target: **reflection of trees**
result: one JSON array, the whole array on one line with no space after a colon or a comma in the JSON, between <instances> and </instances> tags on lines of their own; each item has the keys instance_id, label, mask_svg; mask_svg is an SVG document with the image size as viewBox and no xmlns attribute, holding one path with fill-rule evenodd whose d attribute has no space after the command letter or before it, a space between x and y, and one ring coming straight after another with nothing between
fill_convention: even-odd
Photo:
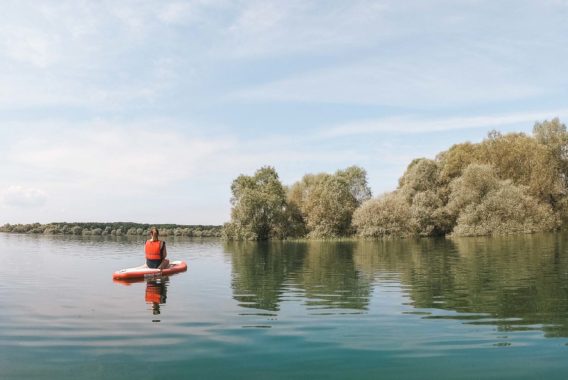
<instances>
[{"instance_id":1,"label":"reflection of trees","mask_svg":"<svg viewBox=\"0 0 568 380\"><path fill-rule=\"evenodd\" d=\"M314 241L307 243L308 252L302 272L298 279L299 286L305 288L308 305L325 308L367 309L371 288L370 280L355 268L353 257L353 253L356 243L350 242L321 242Z\"/></svg>"},{"instance_id":2,"label":"reflection of trees","mask_svg":"<svg viewBox=\"0 0 568 380\"><path fill-rule=\"evenodd\" d=\"M474 313L478 316L461 316L465 319L478 319L470 323L495 324L502 330L520 330L532 328L543 329L548 336L568 336L568 256L561 254L568 247L567 234L540 234L509 237L479 238L401 240L376 242L361 242L357 247L354 258L358 268L363 272L371 273L381 281L382 277L394 273L408 293L414 307L446 309L462 313ZM459 314L451 318L461 318Z\"/></svg>"},{"instance_id":3,"label":"reflection of trees","mask_svg":"<svg viewBox=\"0 0 568 380\"><path fill-rule=\"evenodd\" d=\"M240 306L275 311L279 310L279 304L284 284L289 274L297 272L301 268L305 253L305 245L299 243L269 242L226 242L225 251L231 253L233 275L232 284L234 295Z\"/></svg>"},{"instance_id":4,"label":"reflection of trees","mask_svg":"<svg viewBox=\"0 0 568 380\"><path fill-rule=\"evenodd\" d=\"M568 246L568 234L540 234L509 237L436 239L408 239L348 242L254 243L228 244L225 249L232 256L234 297L242 306L277 311L283 294L298 289L305 292L307 307L354 309L365 309L368 305L373 282L393 282L399 284L415 308L450 310L459 313L431 318L462 318L470 323L497 325L500 330L514 330L535 329L543 330L547 336L568 336L568 255L564 253Z\"/></svg>"},{"instance_id":5,"label":"reflection of trees","mask_svg":"<svg viewBox=\"0 0 568 380\"><path fill-rule=\"evenodd\" d=\"M225 250L232 256L233 279L232 283L235 299L239 301L241 306L274 311L279 310L279 303L284 292L302 288L309 300L307 305L325 308L339 308L362 309L367 308L370 291L370 281L356 269L353 260L353 250L356 243L316 242L262 242L226 243Z\"/></svg>"},{"instance_id":6,"label":"reflection of trees","mask_svg":"<svg viewBox=\"0 0 568 380\"><path fill-rule=\"evenodd\" d=\"M483 312L504 320L499 326L504 329L520 329L533 328L538 325L550 336L568 336L568 321L565 317L568 313L568 257L560 254L568 247L565 234L542 234L510 238L480 239L455 239L460 254L462 270L456 280L462 287L470 289L467 307L470 312ZM507 321L512 318L521 318L521 321Z\"/></svg>"}]
</instances>

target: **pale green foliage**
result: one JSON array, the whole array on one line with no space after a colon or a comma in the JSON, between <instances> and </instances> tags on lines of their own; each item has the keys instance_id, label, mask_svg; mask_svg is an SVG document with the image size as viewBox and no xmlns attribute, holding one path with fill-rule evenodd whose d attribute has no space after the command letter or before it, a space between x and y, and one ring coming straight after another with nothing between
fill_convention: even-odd
<instances>
[{"instance_id":1,"label":"pale green foliage","mask_svg":"<svg viewBox=\"0 0 568 380\"><path fill-rule=\"evenodd\" d=\"M342 177L331 175L320 175L318 181L313 184L308 191L301 207L302 213L305 219L309 237L317 238L338 237L351 234L351 221L352 215L357 206L357 201L353 196L348 182Z\"/></svg>"},{"instance_id":2,"label":"pale green foliage","mask_svg":"<svg viewBox=\"0 0 568 380\"><path fill-rule=\"evenodd\" d=\"M233 196L231 202L233 206L231 212L231 223L225 225L224 232L225 238L239 240L265 240L271 238L282 238L287 236L287 229L285 221L286 199L285 191L273 167L262 167L252 176L241 175L233 181L231 188Z\"/></svg>"},{"instance_id":3,"label":"pale green foliage","mask_svg":"<svg viewBox=\"0 0 568 380\"><path fill-rule=\"evenodd\" d=\"M502 181L498 188L488 193L480 203L470 203L459 216L453 235L465 236L488 235L496 235L522 233L530 233L554 230L559 226L559 220L549 205L540 203L533 197L528 194L525 187L516 186L509 181Z\"/></svg>"},{"instance_id":4,"label":"pale green foliage","mask_svg":"<svg viewBox=\"0 0 568 380\"><path fill-rule=\"evenodd\" d=\"M462 210L471 204L479 204L488 193L498 188L500 182L491 166L478 164L470 164L464 171L462 176L453 180L450 185L451 192L447 206L448 213L456 218Z\"/></svg>"},{"instance_id":5,"label":"pale green foliage","mask_svg":"<svg viewBox=\"0 0 568 380\"><path fill-rule=\"evenodd\" d=\"M294 203L289 202L286 207L284 214L285 224L287 231L286 237L301 237L305 236L307 232L305 223L304 218L299 207Z\"/></svg>"},{"instance_id":6,"label":"pale green foliage","mask_svg":"<svg viewBox=\"0 0 568 380\"><path fill-rule=\"evenodd\" d=\"M568 133L566 129L566 125L561 123L558 118L554 118L553 120L549 121L546 120L540 123L535 123L533 130L533 134L536 140L547 148L550 153L554 166L558 172L553 174L560 178L561 186L561 192L562 194L568 185ZM557 196L553 201L561 202L560 197ZM555 193L559 193L558 189Z\"/></svg>"},{"instance_id":7,"label":"pale green foliage","mask_svg":"<svg viewBox=\"0 0 568 380\"><path fill-rule=\"evenodd\" d=\"M367 175L366 171L362 168L357 166L352 166L342 170L338 170L335 175L345 180L348 184L350 192L353 197L358 205L371 198L372 194L367 182Z\"/></svg>"},{"instance_id":8,"label":"pale green foliage","mask_svg":"<svg viewBox=\"0 0 568 380\"><path fill-rule=\"evenodd\" d=\"M464 170L462 176L454 180L450 185L451 189L450 199L447 206L448 214L455 218L456 224L452 234L466 236L496 234L527 233L552 230L558 227L558 220L550 206L541 203L535 198L530 195L526 186L512 184L511 180L503 181L498 179L492 167L488 165L472 164Z\"/></svg>"},{"instance_id":9,"label":"pale green foliage","mask_svg":"<svg viewBox=\"0 0 568 380\"><path fill-rule=\"evenodd\" d=\"M407 168L406 172L402 176L399 181L399 188L408 201L411 201L415 194L422 191L435 190L438 184L439 165L434 161L429 159L421 158L412 161Z\"/></svg>"},{"instance_id":10,"label":"pale green foliage","mask_svg":"<svg viewBox=\"0 0 568 380\"><path fill-rule=\"evenodd\" d=\"M400 237L412 235L415 227L411 225L412 217L409 205L403 196L397 192L392 192L377 198L366 201L353 213L353 225L357 230L359 236L367 238Z\"/></svg>"},{"instance_id":11,"label":"pale green foliage","mask_svg":"<svg viewBox=\"0 0 568 380\"><path fill-rule=\"evenodd\" d=\"M443 208L445 201L447 192L445 188L441 183L439 178L440 170L439 164L435 161L429 159L422 158L413 160L399 181L399 192L409 204L412 219L407 223L413 227L415 233L423 236L438 235L447 233L451 228L445 211Z\"/></svg>"},{"instance_id":12,"label":"pale green foliage","mask_svg":"<svg viewBox=\"0 0 568 380\"><path fill-rule=\"evenodd\" d=\"M352 234L351 221L352 215L357 206L371 197L371 191L367 183L366 170L356 166L352 166L343 170L339 170L333 175L324 173L316 174L306 174L302 179L291 186L288 192L288 201L290 212L291 225L296 227L296 231L302 230L313 238L325 238L345 236Z\"/></svg>"},{"instance_id":13,"label":"pale green foliage","mask_svg":"<svg viewBox=\"0 0 568 380\"><path fill-rule=\"evenodd\" d=\"M449 150L442 152L438 154L436 160L439 164L440 168L440 182L447 183L453 179L460 176L465 168L472 163L481 162L479 158L479 144L474 144L467 142L465 143L453 145Z\"/></svg>"},{"instance_id":14,"label":"pale green foliage","mask_svg":"<svg viewBox=\"0 0 568 380\"><path fill-rule=\"evenodd\" d=\"M561 168L551 149L545 145L540 143L536 139L521 133L512 133L504 135L494 133L480 144L480 154L481 162L492 165L499 179L511 179L515 185L527 186L530 194L552 205L562 196L565 191L561 175Z\"/></svg>"},{"instance_id":15,"label":"pale green foliage","mask_svg":"<svg viewBox=\"0 0 568 380\"><path fill-rule=\"evenodd\" d=\"M304 208L306 201L311 193L318 183L322 181L329 174L321 173L319 174L308 174L304 175L302 179L291 186L288 192L288 203L295 205L302 213Z\"/></svg>"},{"instance_id":16,"label":"pale green foliage","mask_svg":"<svg viewBox=\"0 0 568 380\"><path fill-rule=\"evenodd\" d=\"M442 235L450 231L452 227L451 220L448 215L447 211L441 198L437 192L432 190L427 190L416 193L413 198L410 210L412 220L409 224L413 227L416 234L423 236Z\"/></svg>"},{"instance_id":17,"label":"pale green foliage","mask_svg":"<svg viewBox=\"0 0 568 380\"><path fill-rule=\"evenodd\" d=\"M558 118L555 118L550 121L546 120L542 122L538 122L534 124L533 130L533 134L535 138L538 142L546 145L555 146L561 146L567 144L568 136L565 124L561 123Z\"/></svg>"}]
</instances>

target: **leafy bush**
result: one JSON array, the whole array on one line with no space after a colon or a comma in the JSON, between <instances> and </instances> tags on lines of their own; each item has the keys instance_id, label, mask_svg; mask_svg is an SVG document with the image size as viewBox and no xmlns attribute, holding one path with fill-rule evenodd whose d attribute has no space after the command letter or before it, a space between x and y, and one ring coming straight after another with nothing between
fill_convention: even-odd
<instances>
[{"instance_id":1,"label":"leafy bush","mask_svg":"<svg viewBox=\"0 0 568 380\"><path fill-rule=\"evenodd\" d=\"M503 181L498 188L491 191L478 203L470 203L459 216L452 235L466 236L516 234L521 233L532 233L542 231L549 231L558 228L560 224L559 219L550 206L542 203L528 194L526 187L516 186L509 181Z\"/></svg>"},{"instance_id":2,"label":"leafy bush","mask_svg":"<svg viewBox=\"0 0 568 380\"><path fill-rule=\"evenodd\" d=\"M353 213L353 225L356 229L359 236L367 238L400 237L408 236L413 234L414 228L411 223L412 219L412 214L409 205L403 196L397 192L392 192L377 198L366 201Z\"/></svg>"}]
</instances>

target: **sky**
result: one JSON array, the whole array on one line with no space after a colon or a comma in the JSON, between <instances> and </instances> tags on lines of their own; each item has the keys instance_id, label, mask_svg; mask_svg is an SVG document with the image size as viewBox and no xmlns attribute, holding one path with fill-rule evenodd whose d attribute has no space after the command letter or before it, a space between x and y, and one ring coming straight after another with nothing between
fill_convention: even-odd
<instances>
[{"instance_id":1,"label":"sky","mask_svg":"<svg viewBox=\"0 0 568 380\"><path fill-rule=\"evenodd\" d=\"M433 158L456 143L482 141L490 130L531 133L534 123L556 117L568 122L568 0L501 1L469 0L348 1L272 0L121 1L2 0L0 10L0 223L111 222L222 224L230 219L230 183L240 174L251 175L262 166L273 165L284 185L291 185L306 173L332 172L356 164L366 169L374 196L394 190L407 165L417 157Z\"/></svg>"}]
</instances>

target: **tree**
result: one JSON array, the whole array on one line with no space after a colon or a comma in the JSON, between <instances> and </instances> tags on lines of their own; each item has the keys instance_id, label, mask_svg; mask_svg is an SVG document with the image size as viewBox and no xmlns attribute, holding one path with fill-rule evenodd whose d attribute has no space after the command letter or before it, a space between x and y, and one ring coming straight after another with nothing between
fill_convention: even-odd
<instances>
[{"instance_id":1,"label":"tree","mask_svg":"<svg viewBox=\"0 0 568 380\"><path fill-rule=\"evenodd\" d=\"M443 235L450 231L452 226L448 219L444 207L447 200L448 189L444 182L440 180L440 165L437 161L424 158L420 158L412 161L399 181L399 186L398 191L409 205L412 220L407 222L408 226L414 228L414 233L423 236Z\"/></svg>"},{"instance_id":2,"label":"tree","mask_svg":"<svg viewBox=\"0 0 568 380\"><path fill-rule=\"evenodd\" d=\"M527 186L530 194L552 205L565 193L565 187L562 182L560 164L555 160L551 150L547 146L540 143L536 139L521 133L510 133L505 135L497 134L491 135L480 144L480 162L491 165L499 179L511 179L515 185Z\"/></svg>"},{"instance_id":3,"label":"tree","mask_svg":"<svg viewBox=\"0 0 568 380\"><path fill-rule=\"evenodd\" d=\"M231 223L227 224L224 229L224 234L227 239L242 240L266 240L272 238L285 238L287 234L287 228L285 224L286 196L285 191L274 168L267 166L257 170L253 176L241 175L234 180L231 187L232 197Z\"/></svg>"},{"instance_id":4,"label":"tree","mask_svg":"<svg viewBox=\"0 0 568 380\"><path fill-rule=\"evenodd\" d=\"M490 192L498 188L500 184L498 179L492 167L488 165L476 164L470 164L464 171L462 176L453 180L450 185L451 192L447 206L448 214L452 216L455 221L459 215L459 213L471 204L480 204L485 196Z\"/></svg>"},{"instance_id":5,"label":"tree","mask_svg":"<svg viewBox=\"0 0 568 380\"><path fill-rule=\"evenodd\" d=\"M331 238L351 235L353 231L351 221L353 213L358 206L371 197L371 191L367 181L367 174L365 170L357 166L352 166L338 171L334 174L321 173L304 175L302 179L291 186L288 192L288 203L296 226L304 225L303 231L313 238Z\"/></svg>"},{"instance_id":6,"label":"tree","mask_svg":"<svg viewBox=\"0 0 568 380\"><path fill-rule=\"evenodd\" d=\"M352 196L350 185L344 178L333 175L323 175L314 185L308 193L302 208L302 212L305 217L307 227L309 231L308 236L316 238L339 237L352 234L351 223L352 215L357 206L357 200Z\"/></svg>"},{"instance_id":7,"label":"tree","mask_svg":"<svg viewBox=\"0 0 568 380\"><path fill-rule=\"evenodd\" d=\"M530 233L553 230L559 227L559 220L549 205L541 203L527 193L526 187L514 185L511 181L502 181L497 189L490 192L478 203L471 203L460 214L452 235L465 236Z\"/></svg>"},{"instance_id":8,"label":"tree","mask_svg":"<svg viewBox=\"0 0 568 380\"><path fill-rule=\"evenodd\" d=\"M524 233L553 230L558 227L558 219L550 206L541 202L530 194L528 187L521 185L516 185L510 180L500 180L491 165L470 164L464 171L462 176L452 181L450 200L447 206L448 214L456 221L452 234L460 236L469 236L499 234Z\"/></svg>"},{"instance_id":9,"label":"tree","mask_svg":"<svg viewBox=\"0 0 568 380\"><path fill-rule=\"evenodd\" d=\"M399 180L399 188L405 197L406 197L410 202L416 193L425 191L434 190L438 187L439 166L436 161L424 158L419 158L412 161L403 175Z\"/></svg>"},{"instance_id":10,"label":"tree","mask_svg":"<svg viewBox=\"0 0 568 380\"><path fill-rule=\"evenodd\" d=\"M348 183L349 189L351 194L355 200L358 206L362 204L365 201L371 198L372 194L369 186L367 180L367 175L366 171L362 168L357 166L352 166L342 170L338 170L335 175L343 179Z\"/></svg>"},{"instance_id":11,"label":"tree","mask_svg":"<svg viewBox=\"0 0 568 380\"><path fill-rule=\"evenodd\" d=\"M414 228L411 224L412 217L409 205L402 194L398 192L392 192L365 202L353 213L353 225L356 229L359 236L367 238L400 237L408 236L413 234Z\"/></svg>"},{"instance_id":12,"label":"tree","mask_svg":"<svg viewBox=\"0 0 568 380\"><path fill-rule=\"evenodd\" d=\"M440 170L439 178L442 183L448 183L453 179L460 176L465 168L472 163L479 163L481 162L479 158L480 153L479 144L475 144L468 142L454 145L448 150L437 154L436 160L439 164Z\"/></svg>"},{"instance_id":13,"label":"tree","mask_svg":"<svg viewBox=\"0 0 568 380\"><path fill-rule=\"evenodd\" d=\"M452 231L453 225L443 202L437 191L433 190L427 190L416 193L412 200L410 207L411 220L408 224L414 228L415 233L422 236L431 236L444 235Z\"/></svg>"}]
</instances>

